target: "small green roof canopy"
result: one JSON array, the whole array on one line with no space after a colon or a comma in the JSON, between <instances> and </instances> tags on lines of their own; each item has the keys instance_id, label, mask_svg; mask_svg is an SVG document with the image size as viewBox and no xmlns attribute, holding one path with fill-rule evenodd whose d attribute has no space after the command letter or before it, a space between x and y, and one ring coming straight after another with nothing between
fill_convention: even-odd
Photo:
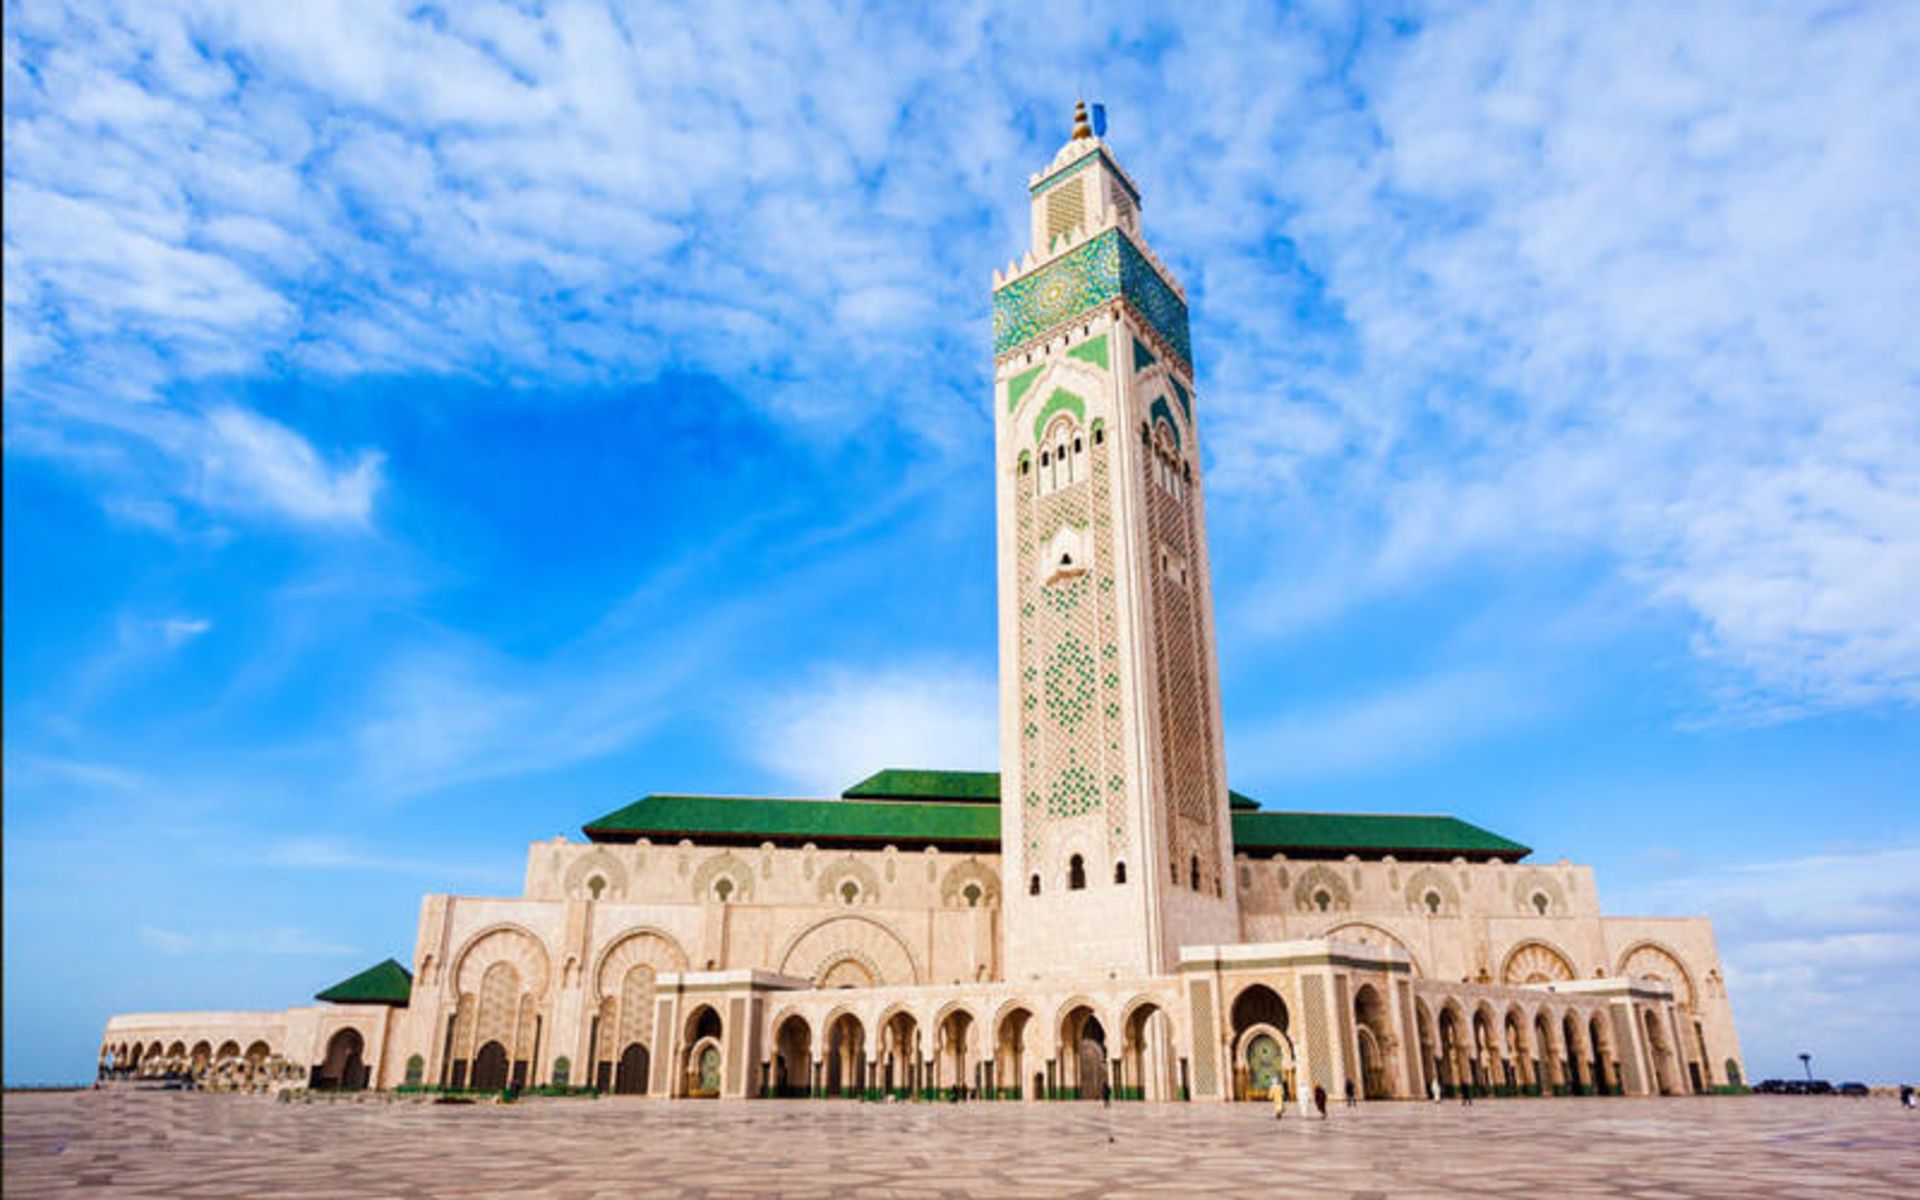
<instances>
[{"instance_id":1,"label":"small green roof canopy","mask_svg":"<svg viewBox=\"0 0 1920 1200\"><path fill-rule=\"evenodd\" d=\"M972 803L998 803L1000 796L1000 775L996 772L916 770L890 768L880 771L842 791L843 800L866 800L954 801Z\"/></svg>"},{"instance_id":2,"label":"small green roof canopy","mask_svg":"<svg viewBox=\"0 0 1920 1200\"><path fill-rule=\"evenodd\" d=\"M887 769L847 788L841 800L669 795L649 795L584 826L583 833L596 842L687 840L716 845L813 844L825 848L855 848L894 844L904 848L930 846L979 853L997 853L1001 847L998 773ZM1531 852L1530 848L1453 817L1374 814L1286 813L1261 811L1257 801L1236 791L1229 794L1235 851L1251 855L1328 859L1354 854L1373 858L1389 854L1410 861L1492 857L1516 862Z\"/></svg>"},{"instance_id":3,"label":"small green roof canopy","mask_svg":"<svg viewBox=\"0 0 1920 1200\"><path fill-rule=\"evenodd\" d=\"M411 998L411 973L393 958L388 959L371 967L316 994L315 998L323 1002L347 1004L384 1004L394 1006L406 1006Z\"/></svg>"},{"instance_id":4,"label":"small green roof canopy","mask_svg":"<svg viewBox=\"0 0 1920 1200\"><path fill-rule=\"evenodd\" d=\"M998 803L1000 799L1000 776L998 772L962 771L942 771L887 768L845 789L841 794L844 800L902 800L924 802ZM1257 810L1260 802L1237 791L1229 791L1230 807L1235 810Z\"/></svg>"}]
</instances>

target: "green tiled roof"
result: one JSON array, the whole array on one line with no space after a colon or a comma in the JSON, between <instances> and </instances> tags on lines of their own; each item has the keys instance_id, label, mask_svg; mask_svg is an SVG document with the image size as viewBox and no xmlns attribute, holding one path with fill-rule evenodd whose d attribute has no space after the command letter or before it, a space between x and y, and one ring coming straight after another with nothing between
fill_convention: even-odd
<instances>
[{"instance_id":1,"label":"green tiled roof","mask_svg":"<svg viewBox=\"0 0 1920 1200\"><path fill-rule=\"evenodd\" d=\"M979 803L997 803L1000 797L1000 776L997 772L916 770L891 768L882 770L844 790L841 797L851 800L957 801Z\"/></svg>"},{"instance_id":2,"label":"green tiled roof","mask_svg":"<svg viewBox=\"0 0 1920 1200\"><path fill-rule=\"evenodd\" d=\"M832 843L855 842L908 845L951 845L997 850L1000 834L998 803L939 803L851 800L807 800L651 795L594 821L583 829L595 841L631 841L643 836L654 839L683 837L751 844L759 841Z\"/></svg>"},{"instance_id":3,"label":"green tiled roof","mask_svg":"<svg viewBox=\"0 0 1920 1200\"><path fill-rule=\"evenodd\" d=\"M409 1002L411 993L411 974L396 960L390 958L316 994L316 1000L333 1003L373 1003L404 1006Z\"/></svg>"},{"instance_id":4,"label":"green tiled roof","mask_svg":"<svg viewBox=\"0 0 1920 1200\"><path fill-rule=\"evenodd\" d=\"M998 773L886 769L847 788L841 800L669 795L649 795L583 827L590 840L611 842L691 840L713 844L777 844L934 846L997 853L1001 841ZM1255 799L1230 791L1231 822L1236 850L1258 854L1283 853L1299 857L1339 857L1349 853L1419 859L1490 856L1516 860L1531 852L1527 847L1455 818L1442 816L1266 812Z\"/></svg>"},{"instance_id":5,"label":"green tiled roof","mask_svg":"<svg viewBox=\"0 0 1920 1200\"><path fill-rule=\"evenodd\" d=\"M1446 816L1264 812L1240 812L1231 814L1235 848L1244 851L1396 854L1400 856L1494 856L1516 860L1531 852L1529 848L1462 820Z\"/></svg>"}]
</instances>

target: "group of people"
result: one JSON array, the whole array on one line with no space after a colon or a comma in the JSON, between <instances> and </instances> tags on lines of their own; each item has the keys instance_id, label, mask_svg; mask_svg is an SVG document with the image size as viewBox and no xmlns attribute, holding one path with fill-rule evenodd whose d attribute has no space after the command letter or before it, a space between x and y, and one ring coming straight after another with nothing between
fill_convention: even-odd
<instances>
[{"instance_id":1,"label":"group of people","mask_svg":"<svg viewBox=\"0 0 1920 1200\"><path fill-rule=\"evenodd\" d=\"M1284 1119L1285 1106L1289 1098L1287 1086L1283 1080L1277 1078L1270 1089L1275 1119ZM1328 1094L1323 1086L1316 1084L1311 1094L1313 1106L1322 1120L1328 1117ZM1345 1105L1350 1108L1357 1107L1357 1089L1353 1080L1349 1079L1345 1082Z\"/></svg>"}]
</instances>

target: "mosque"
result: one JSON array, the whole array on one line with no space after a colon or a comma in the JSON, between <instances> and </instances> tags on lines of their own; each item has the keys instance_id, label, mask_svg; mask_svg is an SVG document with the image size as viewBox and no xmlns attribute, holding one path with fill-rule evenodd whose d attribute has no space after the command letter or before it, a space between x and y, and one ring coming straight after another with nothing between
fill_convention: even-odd
<instances>
[{"instance_id":1,"label":"mosque","mask_svg":"<svg viewBox=\"0 0 1920 1200\"><path fill-rule=\"evenodd\" d=\"M182 1071L224 1088L579 1087L655 1099L954 1095L1023 1102L1111 1095L1120 1100L1218 1102L1265 1096L1274 1082L1384 1100L1470 1087L1489 1094L1693 1094L1742 1081L1742 1059L1709 920L1604 916L1590 867L1530 861L1530 848L1454 817L1273 812L1227 786L1187 304L1182 286L1142 236L1140 191L1080 109L1068 142L1030 181L1031 246L993 280L1002 771L993 773L884 769L829 800L652 794L586 823L583 839L532 843L519 897L425 896L409 963L383 961L287 1011L120 1014L105 1026L102 1072L138 1076Z\"/></svg>"}]
</instances>

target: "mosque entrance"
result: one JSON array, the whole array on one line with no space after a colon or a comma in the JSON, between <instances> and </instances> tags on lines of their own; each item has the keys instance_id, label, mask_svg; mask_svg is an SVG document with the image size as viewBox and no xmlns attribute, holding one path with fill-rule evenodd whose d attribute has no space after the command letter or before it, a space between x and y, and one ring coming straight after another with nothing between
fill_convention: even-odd
<instances>
[{"instance_id":1,"label":"mosque entrance","mask_svg":"<svg viewBox=\"0 0 1920 1200\"><path fill-rule=\"evenodd\" d=\"M629 1045L622 1054L618 1063L613 1090L615 1094L628 1095L643 1095L647 1093L650 1056L649 1049L638 1041Z\"/></svg>"},{"instance_id":2,"label":"mosque entrance","mask_svg":"<svg viewBox=\"0 0 1920 1200\"><path fill-rule=\"evenodd\" d=\"M720 1089L721 1053L719 1047L711 1044L699 1051L695 1095L717 1096Z\"/></svg>"},{"instance_id":3,"label":"mosque entrance","mask_svg":"<svg viewBox=\"0 0 1920 1200\"><path fill-rule=\"evenodd\" d=\"M470 1087L477 1091L490 1091L503 1090L508 1084L508 1061L506 1049L498 1040L491 1040L481 1047L474 1060Z\"/></svg>"},{"instance_id":4,"label":"mosque entrance","mask_svg":"<svg viewBox=\"0 0 1920 1200\"><path fill-rule=\"evenodd\" d=\"M1089 1018L1083 1028L1077 1048L1077 1094L1080 1099L1100 1099L1106 1059L1104 1032L1096 1019Z\"/></svg>"},{"instance_id":5,"label":"mosque entrance","mask_svg":"<svg viewBox=\"0 0 1920 1200\"><path fill-rule=\"evenodd\" d=\"M1273 1036L1263 1033L1255 1036L1246 1044L1246 1061L1249 1096L1254 1098L1270 1095L1273 1084L1283 1078L1284 1059L1281 1046Z\"/></svg>"},{"instance_id":6,"label":"mosque entrance","mask_svg":"<svg viewBox=\"0 0 1920 1200\"><path fill-rule=\"evenodd\" d=\"M317 1090L359 1090L367 1085L367 1071L363 1062L364 1042L358 1030L348 1028L337 1031L329 1041L325 1058L315 1073L312 1086Z\"/></svg>"}]
</instances>

